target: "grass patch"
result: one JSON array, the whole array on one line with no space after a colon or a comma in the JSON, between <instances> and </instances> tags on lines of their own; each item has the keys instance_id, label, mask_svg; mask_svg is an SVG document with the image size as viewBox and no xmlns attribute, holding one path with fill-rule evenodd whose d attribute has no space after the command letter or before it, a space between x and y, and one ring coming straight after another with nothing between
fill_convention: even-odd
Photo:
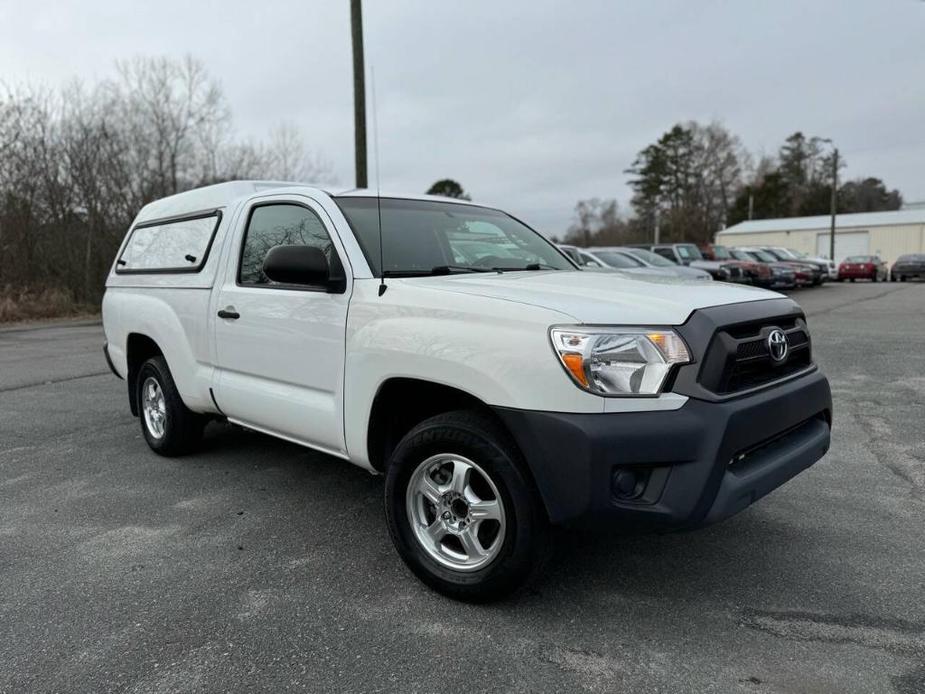
<instances>
[{"instance_id":1,"label":"grass patch","mask_svg":"<svg viewBox=\"0 0 925 694\"><path fill-rule=\"evenodd\" d=\"M59 289L27 290L17 290L8 287L0 289L0 323L6 323L24 321L99 315L99 305L75 302L69 292Z\"/></svg>"}]
</instances>

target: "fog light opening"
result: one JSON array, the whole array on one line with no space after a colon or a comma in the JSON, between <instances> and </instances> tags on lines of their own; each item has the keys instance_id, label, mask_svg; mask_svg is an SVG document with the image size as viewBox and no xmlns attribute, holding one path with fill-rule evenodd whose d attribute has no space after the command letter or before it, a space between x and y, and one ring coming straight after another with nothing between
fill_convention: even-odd
<instances>
[{"instance_id":1,"label":"fog light opening","mask_svg":"<svg viewBox=\"0 0 925 694\"><path fill-rule=\"evenodd\" d=\"M611 480L611 487L613 496L619 500L628 501L637 499L641 497L645 490L649 475L647 470L624 467L618 467L613 469Z\"/></svg>"}]
</instances>

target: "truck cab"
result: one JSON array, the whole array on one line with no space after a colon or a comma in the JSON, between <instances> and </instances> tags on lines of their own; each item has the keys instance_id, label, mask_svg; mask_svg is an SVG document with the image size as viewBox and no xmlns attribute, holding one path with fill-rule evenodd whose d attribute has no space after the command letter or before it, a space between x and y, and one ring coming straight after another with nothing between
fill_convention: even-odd
<instances>
[{"instance_id":1,"label":"truck cab","mask_svg":"<svg viewBox=\"0 0 925 694\"><path fill-rule=\"evenodd\" d=\"M827 381L814 364L807 318L791 299L757 288L670 278L582 272L557 247L519 220L494 207L426 196L378 195L362 190L337 192L286 182L238 181L201 188L153 202L140 210L114 260L103 301L106 360L127 385L128 405L152 451L169 456L192 453L209 421L225 421L315 449L384 476L385 519L398 554L421 580L447 595L466 600L495 599L523 585L541 570L551 526L590 524L626 529L666 530L702 526L733 515L818 460L829 447L832 405Z\"/></svg>"}]
</instances>

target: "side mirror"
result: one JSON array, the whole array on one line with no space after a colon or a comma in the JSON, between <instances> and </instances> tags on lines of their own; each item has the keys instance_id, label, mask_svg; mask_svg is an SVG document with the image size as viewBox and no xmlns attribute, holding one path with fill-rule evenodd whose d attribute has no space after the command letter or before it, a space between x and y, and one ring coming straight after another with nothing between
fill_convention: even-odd
<instances>
[{"instance_id":1,"label":"side mirror","mask_svg":"<svg viewBox=\"0 0 925 694\"><path fill-rule=\"evenodd\" d=\"M267 254L263 263L263 271L267 278L274 282L291 285L303 285L326 288L335 291L336 278L332 278L331 268L324 252L317 247L304 245L282 245L272 248Z\"/></svg>"}]
</instances>

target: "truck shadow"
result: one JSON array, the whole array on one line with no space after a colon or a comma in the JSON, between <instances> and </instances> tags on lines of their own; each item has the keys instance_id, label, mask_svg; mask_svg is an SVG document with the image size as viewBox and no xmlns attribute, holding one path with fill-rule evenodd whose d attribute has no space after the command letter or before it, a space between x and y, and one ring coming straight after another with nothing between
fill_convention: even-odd
<instances>
[{"instance_id":1,"label":"truck shadow","mask_svg":"<svg viewBox=\"0 0 925 694\"><path fill-rule=\"evenodd\" d=\"M864 602L842 579L839 566L826 560L838 538L826 533L807 534L775 507L780 491L720 525L694 531L669 534L624 535L559 528L553 535L552 557L543 574L530 589L492 608L515 612L530 603L553 604L597 603L630 598L642 601L707 601L739 605L792 603L794 595L818 593L819 585L829 585L832 599L847 605ZM347 581L336 580L336 589L357 597L380 592L385 582L397 602L410 597L454 605L424 588L408 572L391 546L382 509L382 479L338 459L266 436L225 425L211 425L199 459L217 474L218 469L246 475L270 506L290 514L283 528L273 526L277 541L273 556L308 560L304 553L307 544L327 556L331 565L318 568L335 579L340 561L349 561L358 566ZM349 517L349 524L339 527L336 519Z\"/></svg>"}]
</instances>

